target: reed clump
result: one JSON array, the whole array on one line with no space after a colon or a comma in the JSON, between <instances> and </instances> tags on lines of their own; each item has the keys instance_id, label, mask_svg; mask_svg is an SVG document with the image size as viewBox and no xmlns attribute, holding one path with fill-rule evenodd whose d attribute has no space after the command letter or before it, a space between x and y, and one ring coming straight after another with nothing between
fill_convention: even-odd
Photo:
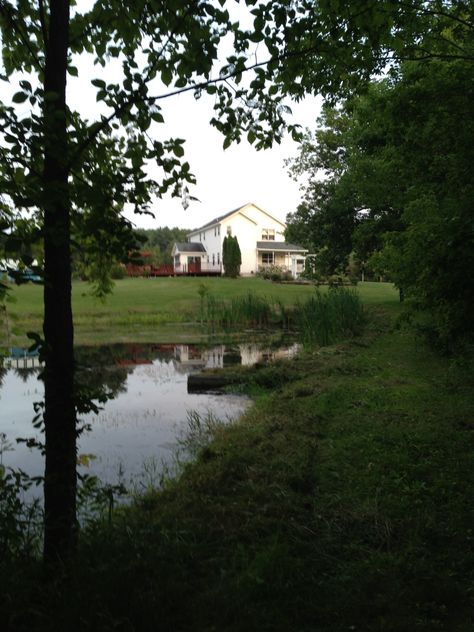
<instances>
[{"instance_id":1,"label":"reed clump","mask_svg":"<svg viewBox=\"0 0 474 632\"><path fill-rule=\"evenodd\" d=\"M242 296L233 297L230 301L220 301L210 294L206 296L205 319L206 324L213 329L218 328L229 330L245 327L249 327L257 329L261 329L269 327L272 321L275 310L274 306L264 297L250 292Z\"/></svg>"},{"instance_id":2,"label":"reed clump","mask_svg":"<svg viewBox=\"0 0 474 632\"><path fill-rule=\"evenodd\" d=\"M210 330L222 329L226 331L248 328L256 329L277 328L295 332L307 346L316 345L323 346L331 344L343 337L352 337L361 333L366 320L366 315L356 290L338 287L325 292L316 289L315 294L303 303L289 306L280 301L272 302L265 297L251 293L233 298L229 301L218 300L210 293L203 297L201 308L202 320Z\"/></svg>"},{"instance_id":3,"label":"reed clump","mask_svg":"<svg viewBox=\"0 0 474 632\"><path fill-rule=\"evenodd\" d=\"M344 288L333 288L323 294L319 289L304 303L300 304L297 310L297 327L300 332L303 343L309 346L317 345L322 346L329 345L344 337L352 337L360 334L366 322L366 315L359 297L355 291Z\"/></svg>"}]
</instances>

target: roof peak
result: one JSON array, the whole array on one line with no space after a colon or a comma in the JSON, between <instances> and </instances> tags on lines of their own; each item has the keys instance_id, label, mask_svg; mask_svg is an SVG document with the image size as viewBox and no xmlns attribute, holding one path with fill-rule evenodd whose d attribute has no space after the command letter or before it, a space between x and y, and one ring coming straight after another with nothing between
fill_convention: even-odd
<instances>
[{"instance_id":1,"label":"roof peak","mask_svg":"<svg viewBox=\"0 0 474 632\"><path fill-rule=\"evenodd\" d=\"M188 235L191 235L210 227L221 222L232 215L241 211L247 207L252 206L259 210L261 212L275 220L284 226L284 222L283 222L253 202L247 202L247 203L232 210L222 215L217 217L201 226L191 231Z\"/></svg>"}]
</instances>

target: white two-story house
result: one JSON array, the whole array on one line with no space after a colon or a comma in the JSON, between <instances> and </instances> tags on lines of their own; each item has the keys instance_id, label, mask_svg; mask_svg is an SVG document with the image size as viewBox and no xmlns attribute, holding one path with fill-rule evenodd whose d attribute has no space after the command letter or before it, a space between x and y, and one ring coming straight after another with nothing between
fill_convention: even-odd
<instances>
[{"instance_id":1,"label":"white two-story house","mask_svg":"<svg viewBox=\"0 0 474 632\"><path fill-rule=\"evenodd\" d=\"M200 273L219 274L223 273L222 260L222 248L224 237L230 235L237 237L242 256L241 275L254 275L262 268L274 266L290 271L295 278L304 270L304 259L307 252L304 248L285 242L284 237L285 224L254 204L249 203L245 205L216 218L188 234L186 243L176 243L172 251L175 273Z\"/></svg>"}]
</instances>

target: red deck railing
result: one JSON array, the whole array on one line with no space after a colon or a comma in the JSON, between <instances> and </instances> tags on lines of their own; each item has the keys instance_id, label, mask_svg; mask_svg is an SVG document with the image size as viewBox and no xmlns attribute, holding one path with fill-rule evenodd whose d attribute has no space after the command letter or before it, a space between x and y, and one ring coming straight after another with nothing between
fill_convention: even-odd
<instances>
[{"instance_id":1,"label":"red deck railing","mask_svg":"<svg viewBox=\"0 0 474 632\"><path fill-rule=\"evenodd\" d=\"M138 265L128 264L126 267L126 274L130 277L149 277L172 276L190 276L188 275L212 276L221 275L221 270L220 265L216 265L197 262L199 263L191 263L178 266L168 265L155 266L149 265Z\"/></svg>"}]
</instances>

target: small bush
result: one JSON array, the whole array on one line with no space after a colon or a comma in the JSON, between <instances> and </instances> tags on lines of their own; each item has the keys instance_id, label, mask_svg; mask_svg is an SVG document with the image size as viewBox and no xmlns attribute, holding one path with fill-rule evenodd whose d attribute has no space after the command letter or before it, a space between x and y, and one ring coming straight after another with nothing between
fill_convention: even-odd
<instances>
[{"instance_id":1,"label":"small bush","mask_svg":"<svg viewBox=\"0 0 474 632\"><path fill-rule=\"evenodd\" d=\"M272 265L270 266L260 267L257 273L257 275L264 279L273 281L274 282L279 282L292 280L292 275L290 271L286 268L282 266Z\"/></svg>"},{"instance_id":2,"label":"small bush","mask_svg":"<svg viewBox=\"0 0 474 632\"><path fill-rule=\"evenodd\" d=\"M115 280L119 280L125 278L126 274L125 267L121 264L114 264L111 268L110 272L111 278Z\"/></svg>"}]
</instances>

